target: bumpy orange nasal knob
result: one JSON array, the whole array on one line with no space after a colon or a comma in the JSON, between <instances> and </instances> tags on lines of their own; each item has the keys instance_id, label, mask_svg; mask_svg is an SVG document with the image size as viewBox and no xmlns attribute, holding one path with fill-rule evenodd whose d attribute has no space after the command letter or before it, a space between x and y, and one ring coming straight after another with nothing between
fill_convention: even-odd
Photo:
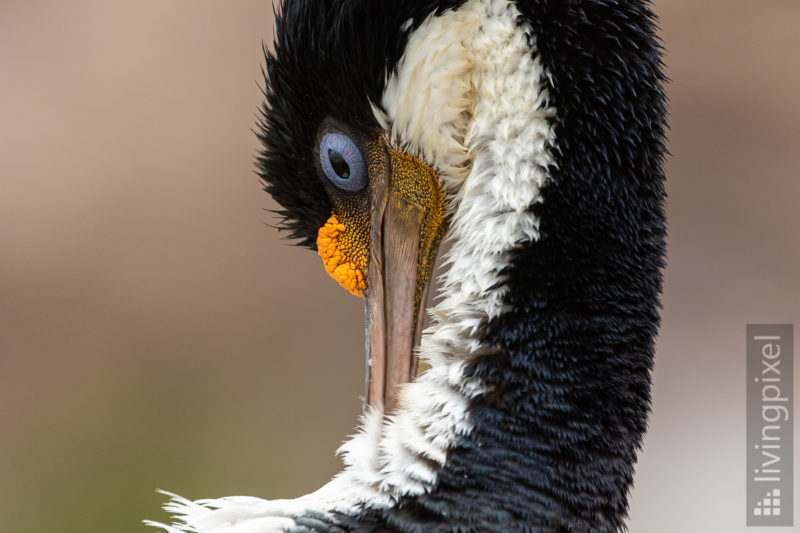
<instances>
[{"instance_id":1,"label":"bumpy orange nasal knob","mask_svg":"<svg viewBox=\"0 0 800 533\"><path fill-rule=\"evenodd\" d=\"M363 291L366 287L367 250L363 243L359 242L357 236L347 230L344 224L340 224L335 214L333 214L319 230L317 240L318 251L323 261L326 270L330 276L351 293L359 297L363 296Z\"/></svg>"}]
</instances>

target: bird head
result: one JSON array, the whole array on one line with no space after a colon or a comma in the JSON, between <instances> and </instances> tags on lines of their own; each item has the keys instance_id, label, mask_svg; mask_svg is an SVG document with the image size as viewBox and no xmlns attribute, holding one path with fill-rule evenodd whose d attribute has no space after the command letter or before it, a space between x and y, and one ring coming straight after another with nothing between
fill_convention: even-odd
<instances>
[{"instance_id":1,"label":"bird head","mask_svg":"<svg viewBox=\"0 0 800 533\"><path fill-rule=\"evenodd\" d=\"M462 80L459 86L447 87L446 73L412 71L421 65L409 64L408 43L415 27L448 7L425 5L395 10L396 17L386 16L393 7L374 2L352 2L347 6L324 2L285 2L277 19L275 48L266 52L265 101L258 134L265 146L257 163L267 191L281 204L282 226L301 244L317 251L328 274L350 293L365 300L368 357L367 404L390 412L395 404L398 387L414 378L418 365L415 349L419 342L425 298L438 250L452 215L453 202L446 202L445 182L461 178L468 169L469 156L464 141L469 102L464 95L472 87ZM428 79L410 79L427 75L438 76L441 85L431 92ZM422 68L429 71L442 63L441 56ZM365 34L381 37L365 43ZM420 52L425 43L414 44ZM406 66L401 79L396 75Z\"/></svg>"}]
</instances>

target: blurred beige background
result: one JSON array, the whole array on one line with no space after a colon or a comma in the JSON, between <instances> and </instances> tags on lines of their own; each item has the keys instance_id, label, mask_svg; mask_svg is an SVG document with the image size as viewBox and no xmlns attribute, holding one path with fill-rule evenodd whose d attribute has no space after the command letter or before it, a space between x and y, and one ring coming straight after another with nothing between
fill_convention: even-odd
<instances>
[{"instance_id":1,"label":"blurred beige background","mask_svg":"<svg viewBox=\"0 0 800 533\"><path fill-rule=\"evenodd\" d=\"M258 87L262 40L271 40L272 7L267 0L5 1L0 2L0 518L3 533L143 532L142 518L163 519L157 487L197 498L239 494L286 498L314 490L340 468L333 452L354 426L363 385L362 304L327 278L315 254L287 246L270 226L274 204L260 189L252 170L257 141L250 132L260 98ZM655 383L655 407L631 502L631 532L744 532L744 329L746 322L800 322L799 250L800 160L800 4L795 0L664 0L657 2L666 47L672 109L669 176L670 248Z\"/></svg>"}]
</instances>

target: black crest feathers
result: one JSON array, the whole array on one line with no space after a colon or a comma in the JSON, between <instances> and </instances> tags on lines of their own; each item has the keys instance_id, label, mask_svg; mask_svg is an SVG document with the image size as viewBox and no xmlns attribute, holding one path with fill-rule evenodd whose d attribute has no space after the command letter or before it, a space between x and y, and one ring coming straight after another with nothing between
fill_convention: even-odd
<instances>
[{"instance_id":1,"label":"black crest feathers","mask_svg":"<svg viewBox=\"0 0 800 533\"><path fill-rule=\"evenodd\" d=\"M298 244L314 249L318 230L330 215L331 204L317 174L313 160L314 144L318 127L328 117L364 130L378 127L371 105L379 105L387 79L401 58L409 35L426 17L460 5L463 0L409 2L402 0L284 0L277 14L272 50L265 50L264 89L265 98L257 125L257 135L263 146L256 165L265 189L280 204L281 228L288 231L288 238L299 239Z\"/></svg>"}]
</instances>

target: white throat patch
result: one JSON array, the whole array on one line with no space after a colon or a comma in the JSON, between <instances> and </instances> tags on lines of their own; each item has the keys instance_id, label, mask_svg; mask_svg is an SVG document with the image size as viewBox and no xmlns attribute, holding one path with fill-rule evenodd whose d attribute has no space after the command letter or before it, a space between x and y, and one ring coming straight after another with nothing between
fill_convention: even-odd
<instances>
[{"instance_id":1,"label":"white throat patch","mask_svg":"<svg viewBox=\"0 0 800 533\"><path fill-rule=\"evenodd\" d=\"M401 497L425 494L435 486L438 472L457 437L468 435L472 428L467 412L469 399L485 391L480 381L462 376L465 364L488 348L478 341L480 325L502 313L505 290L501 273L510 252L523 242L538 239L538 221L529 206L541 201L540 191L554 162L551 153L556 141L552 124L556 109L547 105L547 95L539 81L547 74L529 46L531 28L520 23L516 4L507 0L470 0L461 7L427 19L411 34L402 60L389 79L380 107L374 106L377 119L388 129L388 141L432 166L442 181L452 219L447 238L451 245L446 261L450 266L444 274L442 300L431 310L432 324L421 337L420 356L431 365L416 381L404 385L398 396L398 412L389 418L376 411L365 412L359 432L340 448L346 468L319 491L294 500L267 501L254 498L233 498L193 502L177 497L165 507L180 521L171 527L151 523L173 533L263 533L291 527L293 518L309 511L353 513L357 508L390 506Z\"/></svg>"}]
</instances>

